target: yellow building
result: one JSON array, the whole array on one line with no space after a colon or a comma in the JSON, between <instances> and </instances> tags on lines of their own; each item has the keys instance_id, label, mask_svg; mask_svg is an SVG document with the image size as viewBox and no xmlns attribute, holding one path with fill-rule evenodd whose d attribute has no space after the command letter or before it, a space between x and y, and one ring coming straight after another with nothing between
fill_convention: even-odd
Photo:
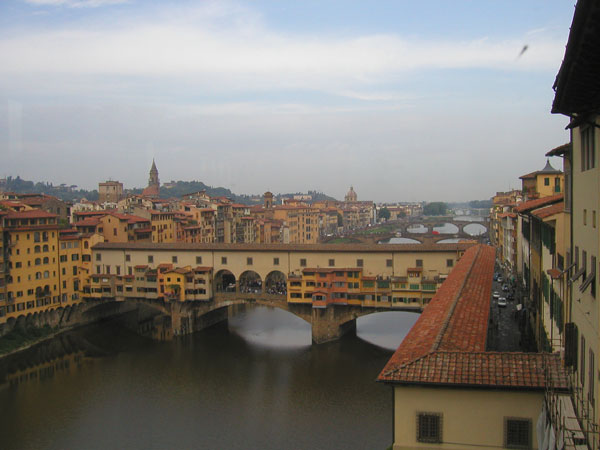
<instances>
[{"instance_id":1,"label":"yellow building","mask_svg":"<svg viewBox=\"0 0 600 450\"><path fill-rule=\"evenodd\" d=\"M565 208L571 212L571 235L569 264L563 274L570 285L571 307L565 328L565 365L570 369L573 388L573 403L589 448L593 450L600 448L600 421L599 378L597 357L600 351L600 308L598 304L598 259L600 255L600 226L597 221L600 210L600 166L598 159L600 144L600 96L600 68L597 64L597 56L600 52L600 5L596 1L578 0L563 61L554 85L556 93L551 112L568 116L571 141L570 166L569 183L573 190L565 195Z\"/></svg>"},{"instance_id":2,"label":"yellow building","mask_svg":"<svg viewBox=\"0 0 600 450\"><path fill-rule=\"evenodd\" d=\"M5 277L5 294L4 299L0 301L0 322L4 322L22 315L34 314L51 308L60 306L60 286L58 252L58 231L57 216L40 210L30 210L28 211L3 213L0 217L3 222L4 253L5 257L4 265L7 270Z\"/></svg>"},{"instance_id":3,"label":"yellow building","mask_svg":"<svg viewBox=\"0 0 600 450\"><path fill-rule=\"evenodd\" d=\"M545 197L559 194L564 192L564 174L559 170L553 168L548 160L545 166L542 170L533 172L519 177L522 181L522 190L526 200L528 200Z\"/></svg>"},{"instance_id":4,"label":"yellow building","mask_svg":"<svg viewBox=\"0 0 600 450\"><path fill-rule=\"evenodd\" d=\"M177 235L176 232L174 218L174 213L154 210L149 211L152 231L152 243L165 243L176 242Z\"/></svg>"}]
</instances>

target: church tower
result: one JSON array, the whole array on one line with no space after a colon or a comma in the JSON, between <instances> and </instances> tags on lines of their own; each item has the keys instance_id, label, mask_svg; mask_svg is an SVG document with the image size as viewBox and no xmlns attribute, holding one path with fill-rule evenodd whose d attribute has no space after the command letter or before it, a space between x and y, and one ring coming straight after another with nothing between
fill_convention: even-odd
<instances>
[{"instance_id":1,"label":"church tower","mask_svg":"<svg viewBox=\"0 0 600 450\"><path fill-rule=\"evenodd\" d=\"M159 182L158 171L154 159L153 160L152 165L149 174L148 187L144 189L142 195L144 196L156 198L159 196L160 180Z\"/></svg>"}]
</instances>

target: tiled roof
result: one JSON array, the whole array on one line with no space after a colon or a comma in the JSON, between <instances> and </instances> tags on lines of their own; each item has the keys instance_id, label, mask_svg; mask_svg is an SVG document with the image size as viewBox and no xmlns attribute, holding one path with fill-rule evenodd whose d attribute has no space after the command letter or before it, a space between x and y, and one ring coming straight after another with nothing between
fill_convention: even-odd
<instances>
[{"instance_id":1,"label":"tiled roof","mask_svg":"<svg viewBox=\"0 0 600 450\"><path fill-rule=\"evenodd\" d=\"M566 378L561 368L558 355L523 353L485 352L486 345L495 257L494 247L478 245L467 250L404 339L379 376L378 381L401 384L452 385L517 389L542 389L546 384L545 369L553 374L553 381L556 387L565 387Z\"/></svg>"},{"instance_id":2,"label":"tiled roof","mask_svg":"<svg viewBox=\"0 0 600 450\"><path fill-rule=\"evenodd\" d=\"M514 209L515 211L521 213L547 205L558 202L563 200L563 194L557 194L552 196L544 197L522 203Z\"/></svg>"},{"instance_id":3,"label":"tiled roof","mask_svg":"<svg viewBox=\"0 0 600 450\"><path fill-rule=\"evenodd\" d=\"M30 210L17 212L15 211L10 211L5 217L8 219L23 219L46 218L56 218L57 215L49 213L45 211L36 209L34 210Z\"/></svg>"},{"instance_id":4,"label":"tiled roof","mask_svg":"<svg viewBox=\"0 0 600 450\"><path fill-rule=\"evenodd\" d=\"M541 219L546 218L559 213L564 212L564 202L560 202L555 204L541 208L535 210L531 212L531 214Z\"/></svg>"},{"instance_id":5,"label":"tiled roof","mask_svg":"<svg viewBox=\"0 0 600 450\"><path fill-rule=\"evenodd\" d=\"M439 351L434 353L430 353L398 368L389 376L400 379L407 384L461 385L465 386L522 389L543 389L549 381L558 389L565 389L567 385L566 373L561 367L559 354L536 353Z\"/></svg>"}]
</instances>

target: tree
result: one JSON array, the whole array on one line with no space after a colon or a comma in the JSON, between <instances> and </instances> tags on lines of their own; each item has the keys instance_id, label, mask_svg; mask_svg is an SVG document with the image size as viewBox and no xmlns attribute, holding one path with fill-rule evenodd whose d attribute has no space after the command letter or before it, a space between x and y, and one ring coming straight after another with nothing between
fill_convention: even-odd
<instances>
[{"instance_id":1,"label":"tree","mask_svg":"<svg viewBox=\"0 0 600 450\"><path fill-rule=\"evenodd\" d=\"M379 219L385 219L386 221L390 219L391 215L390 211L386 208L388 207L384 207L380 209L378 215Z\"/></svg>"},{"instance_id":2,"label":"tree","mask_svg":"<svg viewBox=\"0 0 600 450\"><path fill-rule=\"evenodd\" d=\"M432 202L426 204L423 209L423 214L427 216L434 216L445 215L447 210L447 205L443 202Z\"/></svg>"}]
</instances>

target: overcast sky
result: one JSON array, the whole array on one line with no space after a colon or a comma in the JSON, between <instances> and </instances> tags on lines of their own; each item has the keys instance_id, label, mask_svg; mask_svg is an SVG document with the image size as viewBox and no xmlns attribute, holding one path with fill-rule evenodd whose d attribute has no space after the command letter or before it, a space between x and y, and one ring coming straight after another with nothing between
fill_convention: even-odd
<instances>
[{"instance_id":1,"label":"overcast sky","mask_svg":"<svg viewBox=\"0 0 600 450\"><path fill-rule=\"evenodd\" d=\"M31 0L1 0L0 9L0 177L10 175L38 181L73 184L89 189L108 179L123 181L126 187L145 187L152 159L156 159L161 181L195 180L232 189L235 193L292 192L316 189L341 199L352 184L360 199L380 201L452 201L489 198L497 191L520 187L518 176L545 167L545 152L568 141L567 118L550 114L552 86L563 56L574 9L574 0L430 1L273 0L269 1ZM554 158L550 163L562 169L562 160Z\"/></svg>"}]
</instances>

